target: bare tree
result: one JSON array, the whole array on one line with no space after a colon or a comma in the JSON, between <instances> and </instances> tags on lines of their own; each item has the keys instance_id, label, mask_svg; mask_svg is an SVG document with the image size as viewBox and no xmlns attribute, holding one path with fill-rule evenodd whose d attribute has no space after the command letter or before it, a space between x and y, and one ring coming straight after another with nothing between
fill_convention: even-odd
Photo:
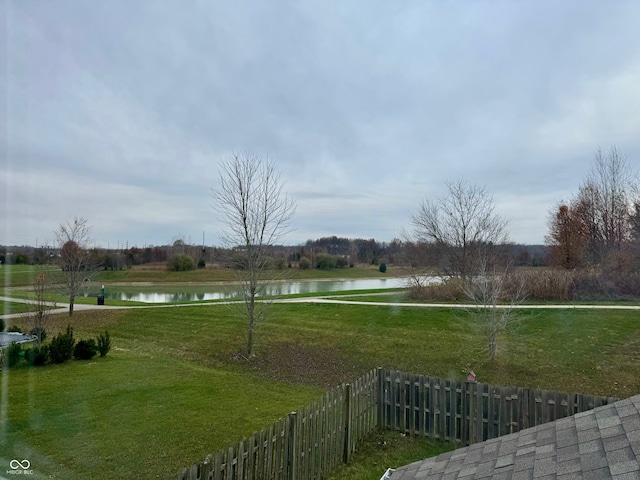
<instances>
[{"instance_id":1,"label":"bare tree","mask_svg":"<svg viewBox=\"0 0 640 480\"><path fill-rule=\"evenodd\" d=\"M40 272L36 276L32 285L32 289L35 297L34 301L29 303L29 311L27 314L30 325L31 324L32 330L38 338L37 338L39 345L44 340L43 337L46 327L54 309L56 308L56 304L47 298L51 290L51 284L49 272Z\"/></svg>"},{"instance_id":2,"label":"bare tree","mask_svg":"<svg viewBox=\"0 0 640 480\"><path fill-rule=\"evenodd\" d=\"M598 261L609 253L620 250L622 246L631 236L630 214L632 207L631 196L635 181L631 169L624 156L620 154L614 145L606 155L598 147L590 173L578 196L578 200L586 200L586 204L590 207L588 221L589 228L593 231L593 240L598 241Z\"/></svg>"},{"instance_id":3,"label":"bare tree","mask_svg":"<svg viewBox=\"0 0 640 480\"><path fill-rule=\"evenodd\" d=\"M69 297L69 316L73 315L75 299L84 289L88 288L90 281L96 274L97 265L94 259L89 253L88 248L91 229L86 219L75 217L73 221L61 224L55 234L56 241L60 250L58 261L61 271L60 291Z\"/></svg>"},{"instance_id":4,"label":"bare tree","mask_svg":"<svg viewBox=\"0 0 640 480\"><path fill-rule=\"evenodd\" d=\"M434 245L439 252L443 274L457 276L468 282L480 269L480 262L486 262L491 257L496 257L500 246L508 242L507 221L496 214L493 199L486 188L461 180L447 184L448 192L446 196L435 201L425 200L411 219L417 242L428 242Z\"/></svg>"},{"instance_id":5,"label":"bare tree","mask_svg":"<svg viewBox=\"0 0 640 480\"><path fill-rule=\"evenodd\" d=\"M593 265L602 265L609 256L619 254L623 248L634 236L634 204L633 199L635 194L637 179L625 157L613 146L606 155L600 148L596 150L595 158L590 171L575 197L568 204L561 206L554 219L549 223L550 233L547 239L549 244L557 250L562 249L566 252L569 246L578 247L583 260ZM565 262L571 268L576 262Z\"/></svg>"},{"instance_id":6,"label":"bare tree","mask_svg":"<svg viewBox=\"0 0 640 480\"><path fill-rule=\"evenodd\" d=\"M274 277L273 263L270 255L272 246L291 230L290 223L295 211L295 204L283 191L283 184L273 161L269 159L263 159L253 153L235 154L221 164L218 188L213 190L214 207L220 215L221 222L227 227L222 236L223 241L231 251L228 260L237 272L243 300L243 310L247 323L247 356L254 357L254 335L256 327L265 320L265 303L255 301L257 297L264 294L267 286Z\"/></svg>"},{"instance_id":7,"label":"bare tree","mask_svg":"<svg viewBox=\"0 0 640 480\"><path fill-rule=\"evenodd\" d=\"M505 271L495 272L489 272L486 268L486 264L482 264L479 272L465 286L465 295L476 305L468 310L474 325L481 329L486 339L489 359L494 360L498 354L498 342L501 334L505 333L518 319L514 307L521 303L525 298L524 280L510 275Z\"/></svg>"}]
</instances>

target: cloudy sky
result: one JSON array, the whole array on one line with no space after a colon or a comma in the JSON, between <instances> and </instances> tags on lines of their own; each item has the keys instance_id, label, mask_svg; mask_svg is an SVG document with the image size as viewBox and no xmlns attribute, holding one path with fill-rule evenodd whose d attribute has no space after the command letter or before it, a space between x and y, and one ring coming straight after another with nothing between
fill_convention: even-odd
<instances>
[{"instance_id":1,"label":"cloudy sky","mask_svg":"<svg viewBox=\"0 0 640 480\"><path fill-rule=\"evenodd\" d=\"M330 235L391 240L409 225L409 216L423 199L443 196L446 182L462 179L485 186L493 194L498 212L510 220L511 240L521 243L543 243L549 211L557 201L573 195L588 171L596 148L616 145L635 168L640 154L640 2L630 1L296 1L72 1L0 0L0 244L51 244L56 226L76 216L88 218L95 243L103 246L167 244L179 237L194 243L218 244L222 227L212 206L211 189L216 187L219 162L235 152L251 151L275 160L297 209L288 245Z\"/></svg>"}]
</instances>

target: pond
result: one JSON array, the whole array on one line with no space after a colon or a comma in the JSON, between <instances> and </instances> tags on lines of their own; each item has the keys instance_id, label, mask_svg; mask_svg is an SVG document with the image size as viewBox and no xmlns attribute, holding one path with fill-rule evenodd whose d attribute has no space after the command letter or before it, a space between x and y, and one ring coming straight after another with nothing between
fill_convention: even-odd
<instances>
[{"instance_id":1,"label":"pond","mask_svg":"<svg viewBox=\"0 0 640 480\"><path fill-rule=\"evenodd\" d=\"M7 347L13 343L19 343L19 344L32 342L38 338L30 334L26 334L15 332L0 332L0 348L4 348Z\"/></svg>"},{"instance_id":2,"label":"pond","mask_svg":"<svg viewBox=\"0 0 640 480\"><path fill-rule=\"evenodd\" d=\"M116 286L107 288L104 298L149 303L176 303L213 300L235 299L239 295L232 285L197 285L193 286L165 287L161 289L157 287L124 288L120 289ZM290 281L274 283L267 288L266 296L272 296L343 291L383 289L393 289L405 287L407 282L406 278L389 278L385 279L326 280L318 281Z\"/></svg>"}]
</instances>

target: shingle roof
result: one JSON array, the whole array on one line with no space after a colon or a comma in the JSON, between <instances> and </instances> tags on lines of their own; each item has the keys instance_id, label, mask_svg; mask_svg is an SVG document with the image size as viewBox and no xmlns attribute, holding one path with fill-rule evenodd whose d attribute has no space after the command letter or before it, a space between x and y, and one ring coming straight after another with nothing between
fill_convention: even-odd
<instances>
[{"instance_id":1,"label":"shingle roof","mask_svg":"<svg viewBox=\"0 0 640 480\"><path fill-rule=\"evenodd\" d=\"M640 395L542 425L466 447L399 468L390 476L391 480L501 479L508 480L533 479L551 480L608 479L621 480L640 479Z\"/></svg>"}]
</instances>

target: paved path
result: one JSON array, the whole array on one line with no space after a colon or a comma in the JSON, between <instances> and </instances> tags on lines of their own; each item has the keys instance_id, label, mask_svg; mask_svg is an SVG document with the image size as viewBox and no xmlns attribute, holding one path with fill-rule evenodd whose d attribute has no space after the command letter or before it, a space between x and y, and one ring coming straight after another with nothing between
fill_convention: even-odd
<instances>
[{"instance_id":1,"label":"paved path","mask_svg":"<svg viewBox=\"0 0 640 480\"><path fill-rule=\"evenodd\" d=\"M339 296L328 295L326 296L291 298L268 300L275 303L316 303L373 306L385 306L427 308L450 308L469 309L476 308L478 305L470 304L419 303L391 302L372 302L340 299ZM74 311L118 309L165 308L188 307L207 305L224 305L238 302L230 301L212 302L204 303L194 302L183 304L156 304L128 306L99 305L95 304L74 304ZM516 309L560 309L611 310L640 310L640 305L593 305L571 304L538 304L534 305L525 304L505 307ZM0 296L0 301L30 304L36 303L32 300L4 296ZM68 311L69 303L58 303L53 313L62 313ZM15 314L0 315L2 319L18 318L24 316L24 312Z\"/></svg>"}]
</instances>

